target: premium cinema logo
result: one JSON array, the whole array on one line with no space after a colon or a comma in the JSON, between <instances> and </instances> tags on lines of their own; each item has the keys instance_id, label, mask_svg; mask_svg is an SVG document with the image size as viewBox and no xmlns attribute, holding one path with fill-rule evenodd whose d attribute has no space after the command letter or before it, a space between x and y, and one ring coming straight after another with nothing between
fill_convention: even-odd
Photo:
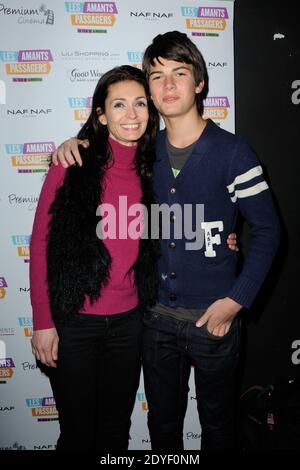
<instances>
[{"instance_id":1,"label":"premium cinema logo","mask_svg":"<svg viewBox=\"0 0 300 470\"><path fill-rule=\"evenodd\" d=\"M31 413L33 417L36 417L38 422L42 422L57 421L58 419L58 413L56 408L55 401L53 397L47 397L43 398L27 398L26 401L27 406L31 409Z\"/></svg>"},{"instance_id":2,"label":"premium cinema logo","mask_svg":"<svg viewBox=\"0 0 300 470\"><path fill-rule=\"evenodd\" d=\"M70 13L71 21L72 26L76 27L78 33L107 33L109 28L114 26L118 12L117 7L115 2L78 2L75 1L71 2L65 2L65 6L67 13Z\"/></svg>"},{"instance_id":3,"label":"premium cinema logo","mask_svg":"<svg viewBox=\"0 0 300 470\"><path fill-rule=\"evenodd\" d=\"M71 109L73 113L73 118L76 122L80 121L80 123L84 123L88 118L90 114L92 102L92 97L85 98L75 97L69 97L68 100L69 106Z\"/></svg>"},{"instance_id":4,"label":"premium cinema logo","mask_svg":"<svg viewBox=\"0 0 300 470\"><path fill-rule=\"evenodd\" d=\"M21 327L24 333L24 336L30 338L33 336L33 321L31 317L19 317L18 319L20 327Z\"/></svg>"},{"instance_id":5,"label":"premium cinema logo","mask_svg":"<svg viewBox=\"0 0 300 470\"><path fill-rule=\"evenodd\" d=\"M13 444L8 446L2 447L0 447L0 451L7 450L11 450L15 451L16 450L26 450L26 447L21 444L17 443L19 442L14 442Z\"/></svg>"},{"instance_id":6,"label":"premium cinema logo","mask_svg":"<svg viewBox=\"0 0 300 470\"><path fill-rule=\"evenodd\" d=\"M30 236L26 235L12 235L12 241L13 245L17 248L17 253L20 258L26 263L30 262L29 261L30 255Z\"/></svg>"},{"instance_id":7,"label":"premium cinema logo","mask_svg":"<svg viewBox=\"0 0 300 470\"><path fill-rule=\"evenodd\" d=\"M128 51L127 54L128 59L128 63L132 66L137 68L142 69L143 52L141 51Z\"/></svg>"},{"instance_id":8,"label":"premium cinema logo","mask_svg":"<svg viewBox=\"0 0 300 470\"><path fill-rule=\"evenodd\" d=\"M5 299L7 291L8 285L4 277L2 276L0 276L0 301Z\"/></svg>"},{"instance_id":9,"label":"premium cinema logo","mask_svg":"<svg viewBox=\"0 0 300 470\"><path fill-rule=\"evenodd\" d=\"M12 358L1 358L0 361L0 384L6 384L8 379L9 381L14 375L14 370L15 366L14 362Z\"/></svg>"},{"instance_id":10,"label":"premium cinema logo","mask_svg":"<svg viewBox=\"0 0 300 470\"><path fill-rule=\"evenodd\" d=\"M46 173L48 169L48 166L51 160L51 155L55 150L55 146L54 142L31 142L20 144L5 144L6 154L11 157L11 162L12 166L16 169L18 173L26 174L39 173Z\"/></svg>"},{"instance_id":11,"label":"premium cinema logo","mask_svg":"<svg viewBox=\"0 0 300 470\"><path fill-rule=\"evenodd\" d=\"M204 102L204 114L203 116L205 120L209 118L213 120L217 123L223 122L228 117L228 111L230 107L229 101L227 97L208 97Z\"/></svg>"},{"instance_id":12,"label":"premium cinema logo","mask_svg":"<svg viewBox=\"0 0 300 470\"><path fill-rule=\"evenodd\" d=\"M186 27L191 32L193 36L205 36L218 37L220 33L226 29L229 17L227 8L221 7L213 7L201 6L197 7L183 6L181 9L182 16L185 17Z\"/></svg>"},{"instance_id":13,"label":"premium cinema logo","mask_svg":"<svg viewBox=\"0 0 300 470\"><path fill-rule=\"evenodd\" d=\"M36 209L39 197L31 195L29 196L18 195L14 193L12 193L7 196L10 206L15 208L20 207L24 207L28 209L26 210L33 211Z\"/></svg>"},{"instance_id":14,"label":"premium cinema logo","mask_svg":"<svg viewBox=\"0 0 300 470\"><path fill-rule=\"evenodd\" d=\"M18 24L31 24L29 25L37 24L54 25L54 11L49 9L43 4L37 8L29 8L17 7L11 4L11 0L9 6L0 2L0 17L3 16L7 18L15 18Z\"/></svg>"},{"instance_id":15,"label":"premium cinema logo","mask_svg":"<svg viewBox=\"0 0 300 470\"><path fill-rule=\"evenodd\" d=\"M51 68L51 62L53 62L53 58L50 49L43 49L41 50L30 50L8 51L0 51L0 61L5 62L6 74L11 77L13 82L39 82L43 81L45 75L49 75Z\"/></svg>"},{"instance_id":16,"label":"premium cinema logo","mask_svg":"<svg viewBox=\"0 0 300 470\"><path fill-rule=\"evenodd\" d=\"M13 336L15 336L15 328L11 327L0 327L0 337Z\"/></svg>"}]
</instances>

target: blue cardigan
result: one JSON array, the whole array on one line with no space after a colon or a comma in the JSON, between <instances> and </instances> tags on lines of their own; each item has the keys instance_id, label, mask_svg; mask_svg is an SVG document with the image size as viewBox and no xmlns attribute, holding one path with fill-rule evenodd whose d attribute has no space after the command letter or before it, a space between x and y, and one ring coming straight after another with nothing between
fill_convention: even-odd
<instances>
[{"instance_id":1,"label":"blue cardigan","mask_svg":"<svg viewBox=\"0 0 300 470\"><path fill-rule=\"evenodd\" d=\"M176 231L183 227L179 213L163 212L162 219L166 224L170 223L170 234L165 233L161 242L161 256L159 262L159 303L173 307L206 308L214 301L227 296L246 307L250 306L263 282L269 269L278 245L280 234L280 226L274 209L270 192L263 176L262 169L258 160L247 144L240 138L220 128L209 120L192 153L176 179L173 175L166 149L166 131L160 131L157 141L157 157L154 167L154 187L157 204L166 204L170 207L174 204L192 204L192 229L198 231L200 243L191 250L191 239L189 235L176 238ZM226 242L228 234L235 230L236 218L240 210L251 230L251 244L241 272L237 276L236 269L236 253L229 249ZM196 218L196 204L203 204L205 216Z\"/></svg>"}]
</instances>

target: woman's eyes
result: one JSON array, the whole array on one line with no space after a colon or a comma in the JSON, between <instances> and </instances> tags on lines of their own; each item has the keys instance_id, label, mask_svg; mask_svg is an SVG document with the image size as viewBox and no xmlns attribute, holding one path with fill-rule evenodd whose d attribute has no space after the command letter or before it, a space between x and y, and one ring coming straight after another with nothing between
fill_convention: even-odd
<instances>
[{"instance_id":1,"label":"woman's eyes","mask_svg":"<svg viewBox=\"0 0 300 470\"><path fill-rule=\"evenodd\" d=\"M147 103L144 101L139 101L135 104L139 107L147 107Z\"/></svg>"},{"instance_id":2,"label":"woman's eyes","mask_svg":"<svg viewBox=\"0 0 300 470\"><path fill-rule=\"evenodd\" d=\"M125 106L123 102L117 102L114 104L114 108L121 108Z\"/></svg>"},{"instance_id":3,"label":"woman's eyes","mask_svg":"<svg viewBox=\"0 0 300 470\"><path fill-rule=\"evenodd\" d=\"M117 102L114 104L114 108L120 109L125 108L126 108L126 103L122 102ZM142 107L140 108L147 107L147 102L145 101L137 101L135 104L136 107Z\"/></svg>"}]
</instances>

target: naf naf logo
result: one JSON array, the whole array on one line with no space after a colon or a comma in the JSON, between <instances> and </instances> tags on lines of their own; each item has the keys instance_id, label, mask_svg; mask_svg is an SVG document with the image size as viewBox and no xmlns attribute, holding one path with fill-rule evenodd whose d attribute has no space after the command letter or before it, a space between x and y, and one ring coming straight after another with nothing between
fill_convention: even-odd
<instances>
[{"instance_id":1,"label":"naf naf logo","mask_svg":"<svg viewBox=\"0 0 300 470\"><path fill-rule=\"evenodd\" d=\"M0 384L6 384L8 380L11 380L14 375L15 364L12 358L0 358Z\"/></svg>"},{"instance_id":2,"label":"naf naf logo","mask_svg":"<svg viewBox=\"0 0 300 470\"><path fill-rule=\"evenodd\" d=\"M142 438L141 441L142 444L151 444L151 441L149 437L147 438Z\"/></svg>"},{"instance_id":3,"label":"naf naf logo","mask_svg":"<svg viewBox=\"0 0 300 470\"><path fill-rule=\"evenodd\" d=\"M44 443L46 444L34 444L33 446L33 450L54 450L56 449L56 445L54 444L50 444Z\"/></svg>"},{"instance_id":4,"label":"naf naf logo","mask_svg":"<svg viewBox=\"0 0 300 470\"><path fill-rule=\"evenodd\" d=\"M217 124L226 120L230 106L229 101L227 97L208 97L204 102L205 109L203 116L205 120L209 118L215 121Z\"/></svg>"},{"instance_id":5,"label":"naf naf logo","mask_svg":"<svg viewBox=\"0 0 300 470\"><path fill-rule=\"evenodd\" d=\"M139 403L142 410L142 411L147 412L148 410L148 404L146 399L145 394L144 392L138 392L136 396L137 402Z\"/></svg>"},{"instance_id":6,"label":"naf naf logo","mask_svg":"<svg viewBox=\"0 0 300 470\"><path fill-rule=\"evenodd\" d=\"M27 293L27 295L30 291L30 287L26 287L26 286L24 287L19 287L19 290L20 294Z\"/></svg>"},{"instance_id":7,"label":"naf naf logo","mask_svg":"<svg viewBox=\"0 0 300 470\"><path fill-rule=\"evenodd\" d=\"M42 50L30 50L8 51L0 51L0 61L5 62L6 74L11 77L13 82L40 82L44 80L43 76L49 75L51 70L53 59L51 51L47 48Z\"/></svg>"},{"instance_id":8,"label":"naf naf logo","mask_svg":"<svg viewBox=\"0 0 300 470\"><path fill-rule=\"evenodd\" d=\"M128 51L127 53L128 63L132 66L137 68L142 69L143 52L141 51Z\"/></svg>"},{"instance_id":9,"label":"naf naf logo","mask_svg":"<svg viewBox=\"0 0 300 470\"><path fill-rule=\"evenodd\" d=\"M92 102L92 97L85 98L79 97L69 97L68 100L69 106L71 109L73 114L73 118L76 122L80 121L82 125L86 120L87 120L90 114Z\"/></svg>"},{"instance_id":10,"label":"naf naf logo","mask_svg":"<svg viewBox=\"0 0 300 470\"><path fill-rule=\"evenodd\" d=\"M185 18L186 26L187 30L192 33L192 36L211 37L219 37L220 33L226 30L229 17L227 8L223 7L215 7L201 6L197 7L189 6L182 6L181 9L181 15Z\"/></svg>"},{"instance_id":11,"label":"naf naf logo","mask_svg":"<svg viewBox=\"0 0 300 470\"><path fill-rule=\"evenodd\" d=\"M4 413L2 414L6 413L4 414L11 412L15 410L15 407L13 406L0 406L0 413Z\"/></svg>"},{"instance_id":12,"label":"naf naf logo","mask_svg":"<svg viewBox=\"0 0 300 470\"><path fill-rule=\"evenodd\" d=\"M33 322L32 317L19 317L18 320L19 324L23 331L25 337L31 338L33 334Z\"/></svg>"},{"instance_id":13,"label":"naf naf logo","mask_svg":"<svg viewBox=\"0 0 300 470\"><path fill-rule=\"evenodd\" d=\"M58 419L58 414L55 402L54 397L46 397L42 398L26 398L26 404L28 408L30 408L32 416L37 419L38 422L42 422L57 421Z\"/></svg>"},{"instance_id":14,"label":"naf naf logo","mask_svg":"<svg viewBox=\"0 0 300 470\"><path fill-rule=\"evenodd\" d=\"M26 142L28 143L16 144L6 144L5 146L6 154L10 157L12 166L20 174L46 173L51 159L51 155L55 150L55 146L54 142Z\"/></svg>"},{"instance_id":15,"label":"naf naf logo","mask_svg":"<svg viewBox=\"0 0 300 470\"><path fill-rule=\"evenodd\" d=\"M5 299L7 291L8 285L4 277L2 276L0 276L0 301Z\"/></svg>"},{"instance_id":16,"label":"naf naf logo","mask_svg":"<svg viewBox=\"0 0 300 470\"><path fill-rule=\"evenodd\" d=\"M52 113L52 109L50 108L11 108L6 110L6 113L8 117L12 118L16 118L23 117L21 118L28 117L35 117L48 116Z\"/></svg>"},{"instance_id":17,"label":"naf naf logo","mask_svg":"<svg viewBox=\"0 0 300 470\"><path fill-rule=\"evenodd\" d=\"M134 11L130 11L130 17L135 18L143 19L149 21L155 21L168 19L172 19L174 15L174 13L173 12L159 11L153 11L149 12L149 11L136 10Z\"/></svg>"},{"instance_id":18,"label":"naf naf logo","mask_svg":"<svg viewBox=\"0 0 300 470\"><path fill-rule=\"evenodd\" d=\"M53 10L48 9L44 4L37 8L32 7L30 8L25 8L13 5L11 0L9 0L9 6L3 3L0 4L0 17L2 16L6 18L6 21L13 17L18 24L31 24L29 25L37 24L54 25L54 14Z\"/></svg>"},{"instance_id":19,"label":"naf naf logo","mask_svg":"<svg viewBox=\"0 0 300 470\"><path fill-rule=\"evenodd\" d=\"M29 263L30 253L30 236L28 235L12 235L12 241L13 245L17 248L17 254L25 263Z\"/></svg>"},{"instance_id":20,"label":"naf naf logo","mask_svg":"<svg viewBox=\"0 0 300 470\"><path fill-rule=\"evenodd\" d=\"M76 28L77 33L107 33L109 28L112 28L115 24L118 12L117 7L115 2L86 2L70 1L65 3L66 12L70 14L71 25Z\"/></svg>"},{"instance_id":21,"label":"naf naf logo","mask_svg":"<svg viewBox=\"0 0 300 470\"><path fill-rule=\"evenodd\" d=\"M223 70L228 67L228 63L227 62L217 61L209 61L208 60L207 65L208 70Z\"/></svg>"}]
</instances>

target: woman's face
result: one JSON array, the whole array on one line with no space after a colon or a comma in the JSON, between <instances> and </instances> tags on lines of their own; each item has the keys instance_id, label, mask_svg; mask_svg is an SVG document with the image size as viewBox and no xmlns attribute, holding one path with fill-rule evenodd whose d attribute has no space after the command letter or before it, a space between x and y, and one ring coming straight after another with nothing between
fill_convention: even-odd
<instances>
[{"instance_id":1,"label":"woman's face","mask_svg":"<svg viewBox=\"0 0 300 470\"><path fill-rule=\"evenodd\" d=\"M99 119L102 125L107 125L110 137L118 142L128 146L134 146L144 133L146 129L149 117L146 94L143 86L139 83L135 81L124 81L110 85L108 89L108 94L105 103L105 111L99 115Z\"/></svg>"}]
</instances>

